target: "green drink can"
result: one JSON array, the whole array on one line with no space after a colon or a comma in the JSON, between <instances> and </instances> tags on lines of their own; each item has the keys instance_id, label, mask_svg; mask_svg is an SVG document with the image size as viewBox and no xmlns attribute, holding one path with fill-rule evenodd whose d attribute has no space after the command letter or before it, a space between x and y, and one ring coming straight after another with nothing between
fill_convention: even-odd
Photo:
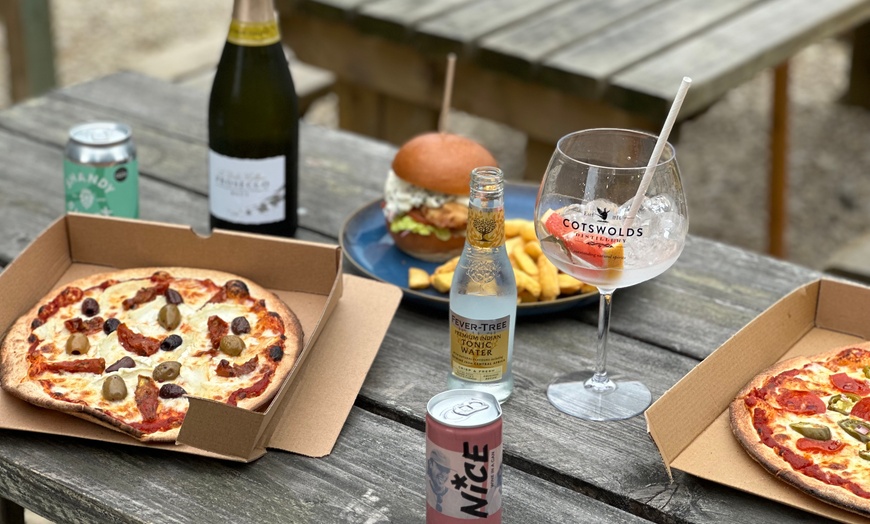
<instances>
[{"instance_id":1,"label":"green drink can","mask_svg":"<svg viewBox=\"0 0 870 524\"><path fill-rule=\"evenodd\" d=\"M64 167L65 204L67 212L78 212L130 218L139 218L139 177L135 146L132 140L132 129L124 124L108 122L95 122L75 126L70 130L65 152Z\"/></svg>"}]
</instances>

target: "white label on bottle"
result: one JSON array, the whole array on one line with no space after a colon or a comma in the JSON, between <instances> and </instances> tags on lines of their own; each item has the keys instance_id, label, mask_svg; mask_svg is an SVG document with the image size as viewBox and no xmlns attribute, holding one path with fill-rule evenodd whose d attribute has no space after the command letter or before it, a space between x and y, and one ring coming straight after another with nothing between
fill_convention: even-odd
<instances>
[{"instance_id":1,"label":"white label on bottle","mask_svg":"<svg viewBox=\"0 0 870 524\"><path fill-rule=\"evenodd\" d=\"M285 159L284 155L260 159L244 159L225 156L209 150L209 206L211 214L219 219L238 224L261 224L277 222L285 219Z\"/></svg>"}]
</instances>

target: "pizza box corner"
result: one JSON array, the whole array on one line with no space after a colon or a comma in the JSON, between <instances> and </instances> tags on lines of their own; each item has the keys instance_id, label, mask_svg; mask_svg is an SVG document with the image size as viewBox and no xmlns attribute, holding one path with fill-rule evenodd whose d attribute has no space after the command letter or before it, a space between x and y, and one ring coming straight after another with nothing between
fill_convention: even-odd
<instances>
[{"instance_id":1,"label":"pizza box corner","mask_svg":"<svg viewBox=\"0 0 870 524\"><path fill-rule=\"evenodd\" d=\"M864 523L866 518L820 501L776 479L746 453L731 432L727 406L754 376L776 362L798 356L807 356L838 347L870 340L870 327L866 313L870 308L870 287L831 278L821 278L791 292L754 319L703 361L655 402L645 413L649 433L658 449L669 472L674 469L842 522Z\"/></svg>"},{"instance_id":2,"label":"pizza box corner","mask_svg":"<svg viewBox=\"0 0 870 524\"><path fill-rule=\"evenodd\" d=\"M250 411L203 399L193 399L176 444L143 444L129 436L76 417L30 405L0 389L0 428L55 434L137 446L145 446L250 463L265 454L267 449L279 449L314 457L330 454L400 302L401 290L394 286L342 273L342 254L339 246L217 230L205 238L187 226L68 213L46 228L0 275L0 334L4 334L17 318L55 287L79 277L120 268L159 266L185 266L220 270L246 277L276 293L297 315L305 333L303 352L286 381L269 405L261 411Z\"/></svg>"}]
</instances>

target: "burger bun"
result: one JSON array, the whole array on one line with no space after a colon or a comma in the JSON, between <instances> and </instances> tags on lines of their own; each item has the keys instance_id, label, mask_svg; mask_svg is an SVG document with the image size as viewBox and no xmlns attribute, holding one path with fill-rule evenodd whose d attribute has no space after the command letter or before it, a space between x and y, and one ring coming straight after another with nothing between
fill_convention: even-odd
<instances>
[{"instance_id":1,"label":"burger bun","mask_svg":"<svg viewBox=\"0 0 870 524\"><path fill-rule=\"evenodd\" d=\"M454 134L433 132L416 136L404 144L399 150L393 160L392 169L398 177L410 183L432 191L455 195L467 195L469 191L470 173L475 168L485 166L498 166L495 158L480 144L470 139Z\"/></svg>"}]
</instances>

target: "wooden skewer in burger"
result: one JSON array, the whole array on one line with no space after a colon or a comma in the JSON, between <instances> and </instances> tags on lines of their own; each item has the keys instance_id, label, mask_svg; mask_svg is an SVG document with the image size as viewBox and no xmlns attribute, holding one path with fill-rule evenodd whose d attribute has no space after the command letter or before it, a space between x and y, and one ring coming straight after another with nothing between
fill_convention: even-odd
<instances>
[{"instance_id":1,"label":"wooden skewer in burger","mask_svg":"<svg viewBox=\"0 0 870 524\"><path fill-rule=\"evenodd\" d=\"M447 75L438 132L419 135L402 145L394 158L386 183L383 209L388 229L397 248L414 257L431 262L443 262L461 253L464 245L467 224L470 175L473 168L498 165L495 159L483 146L471 139L445 132L452 90L455 55L449 54L448 59Z\"/></svg>"}]
</instances>

